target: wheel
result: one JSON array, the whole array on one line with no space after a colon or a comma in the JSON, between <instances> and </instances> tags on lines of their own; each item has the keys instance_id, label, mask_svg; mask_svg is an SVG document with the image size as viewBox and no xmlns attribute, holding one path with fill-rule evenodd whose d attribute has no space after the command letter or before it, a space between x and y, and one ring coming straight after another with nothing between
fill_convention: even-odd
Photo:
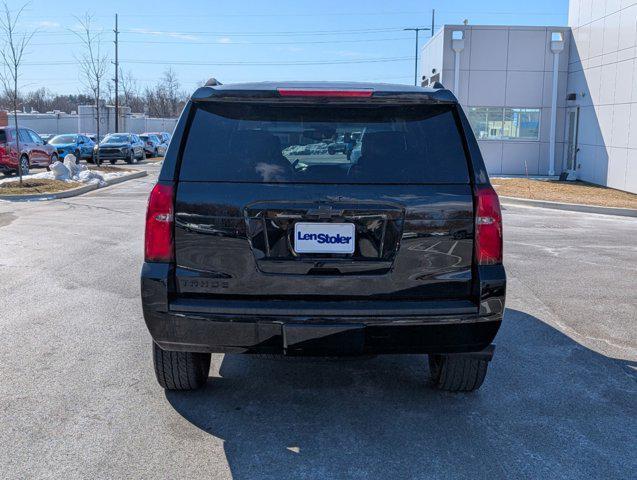
<instances>
[{"instance_id":1,"label":"wheel","mask_svg":"<svg viewBox=\"0 0 637 480\"><path fill-rule=\"evenodd\" d=\"M109 161L111 165L112 165L116 164L117 160L118 159L110 159Z\"/></svg>"},{"instance_id":2,"label":"wheel","mask_svg":"<svg viewBox=\"0 0 637 480\"><path fill-rule=\"evenodd\" d=\"M336 152L334 148L330 147L328 147L328 154L330 155L334 155Z\"/></svg>"},{"instance_id":3,"label":"wheel","mask_svg":"<svg viewBox=\"0 0 637 480\"><path fill-rule=\"evenodd\" d=\"M440 354L430 354L428 358L431 380L436 389L452 392L471 392L477 390L482 384L486 375L489 361L478 358L474 358L468 355L456 354L438 355Z\"/></svg>"},{"instance_id":4,"label":"wheel","mask_svg":"<svg viewBox=\"0 0 637 480\"><path fill-rule=\"evenodd\" d=\"M125 159L125 161L128 165L129 164L133 163L134 154L132 150L129 150Z\"/></svg>"},{"instance_id":5,"label":"wheel","mask_svg":"<svg viewBox=\"0 0 637 480\"><path fill-rule=\"evenodd\" d=\"M74 154L74 155L76 159L76 164L79 164L81 157L81 152L80 150L76 150Z\"/></svg>"},{"instance_id":6,"label":"wheel","mask_svg":"<svg viewBox=\"0 0 637 480\"><path fill-rule=\"evenodd\" d=\"M152 156L153 157L155 158L159 156L158 150L159 149L155 148L153 153Z\"/></svg>"},{"instance_id":7,"label":"wheel","mask_svg":"<svg viewBox=\"0 0 637 480\"><path fill-rule=\"evenodd\" d=\"M24 176L29 174L29 160L27 156L23 155L20 159L20 163L23 177Z\"/></svg>"},{"instance_id":8,"label":"wheel","mask_svg":"<svg viewBox=\"0 0 637 480\"><path fill-rule=\"evenodd\" d=\"M181 352L162 350L157 344L153 342L153 360L156 377L158 382L164 389L171 390L192 390L197 389L205 385L209 372L211 360L211 353Z\"/></svg>"}]
</instances>

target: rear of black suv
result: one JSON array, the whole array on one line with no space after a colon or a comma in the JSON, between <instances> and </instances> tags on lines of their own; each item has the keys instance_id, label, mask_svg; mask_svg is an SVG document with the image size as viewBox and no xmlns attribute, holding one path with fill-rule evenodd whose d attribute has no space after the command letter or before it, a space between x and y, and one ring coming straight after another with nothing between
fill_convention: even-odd
<instances>
[{"instance_id":1,"label":"rear of black suv","mask_svg":"<svg viewBox=\"0 0 637 480\"><path fill-rule=\"evenodd\" d=\"M346 355L396 353L428 353L433 385L451 391L475 391L484 379L504 309L505 275L502 263L502 226L498 198L490 185L475 138L458 103L448 90L386 85L352 84L277 84L267 83L201 87L183 111L165 158L159 181L150 195L146 224L145 261L142 271L142 300L145 319L153 339L155 367L159 383L166 389L193 389L206 383L212 352L260 353L292 355ZM339 152L328 148L337 141L346 144Z\"/></svg>"}]
</instances>

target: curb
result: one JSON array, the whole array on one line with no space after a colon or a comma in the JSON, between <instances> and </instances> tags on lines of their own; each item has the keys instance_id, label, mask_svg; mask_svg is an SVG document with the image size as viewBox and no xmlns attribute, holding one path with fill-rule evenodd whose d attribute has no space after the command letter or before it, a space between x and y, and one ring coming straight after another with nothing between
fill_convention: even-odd
<instances>
[{"instance_id":1,"label":"curb","mask_svg":"<svg viewBox=\"0 0 637 480\"><path fill-rule=\"evenodd\" d=\"M542 200L533 200L515 197L499 196L503 204L526 206L530 206L553 209L579 212L584 213L590 213L610 215L629 217L633 217L637 218L637 210L633 209L616 207L606 207L557 202Z\"/></svg>"},{"instance_id":2,"label":"curb","mask_svg":"<svg viewBox=\"0 0 637 480\"><path fill-rule=\"evenodd\" d=\"M103 188L137 178L147 176L147 172L143 170L139 170L139 171L107 181L105 186L101 187L97 184L90 184L61 192L23 195L0 195L0 200L13 201L51 200L67 198L84 194L98 189Z\"/></svg>"},{"instance_id":3,"label":"curb","mask_svg":"<svg viewBox=\"0 0 637 480\"><path fill-rule=\"evenodd\" d=\"M147 172L144 170L140 170L125 176L119 177L118 177L106 182L108 184L105 186L109 186L124 182L125 181L137 178L139 178L147 176Z\"/></svg>"}]
</instances>

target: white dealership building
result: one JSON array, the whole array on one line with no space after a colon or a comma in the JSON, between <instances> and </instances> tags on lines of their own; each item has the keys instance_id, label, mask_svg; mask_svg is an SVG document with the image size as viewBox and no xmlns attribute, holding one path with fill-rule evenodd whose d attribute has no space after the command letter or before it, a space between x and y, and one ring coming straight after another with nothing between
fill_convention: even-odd
<instances>
[{"instance_id":1,"label":"white dealership building","mask_svg":"<svg viewBox=\"0 0 637 480\"><path fill-rule=\"evenodd\" d=\"M439 81L455 93L467 114L477 137L490 174L558 175L567 170L573 171L579 179L637 193L637 63L635 59L637 46L637 1L599 0L570 0L568 27L522 26L445 25L422 47L420 63L423 85Z\"/></svg>"}]
</instances>

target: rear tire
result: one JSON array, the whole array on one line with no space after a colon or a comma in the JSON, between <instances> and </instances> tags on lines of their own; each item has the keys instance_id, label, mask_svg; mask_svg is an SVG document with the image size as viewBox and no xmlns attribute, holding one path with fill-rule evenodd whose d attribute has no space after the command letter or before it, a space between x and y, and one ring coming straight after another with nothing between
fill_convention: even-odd
<instances>
[{"instance_id":1,"label":"rear tire","mask_svg":"<svg viewBox=\"0 0 637 480\"><path fill-rule=\"evenodd\" d=\"M117 160L118 159L110 159L109 161L111 165L112 165L116 164Z\"/></svg>"},{"instance_id":2,"label":"rear tire","mask_svg":"<svg viewBox=\"0 0 637 480\"><path fill-rule=\"evenodd\" d=\"M431 354L428 356L431 381L434 387L440 390L452 392L471 392L477 390L483 384L487 371L489 362L479 358L474 358L468 355L457 354L437 355Z\"/></svg>"},{"instance_id":3,"label":"rear tire","mask_svg":"<svg viewBox=\"0 0 637 480\"><path fill-rule=\"evenodd\" d=\"M181 352L162 350L157 344L153 342L153 358L156 377L159 384L166 390L179 390L184 391L198 389L205 385L209 372L211 360L211 353Z\"/></svg>"},{"instance_id":4,"label":"rear tire","mask_svg":"<svg viewBox=\"0 0 637 480\"><path fill-rule=\"evenodd\" d=\"M24 176L29 174L30 168L30 163L28 157L24 155L20 157L21 171L22 175ZM20 173L19 169L17 173Z\"/></svg>"}]
</instances>

